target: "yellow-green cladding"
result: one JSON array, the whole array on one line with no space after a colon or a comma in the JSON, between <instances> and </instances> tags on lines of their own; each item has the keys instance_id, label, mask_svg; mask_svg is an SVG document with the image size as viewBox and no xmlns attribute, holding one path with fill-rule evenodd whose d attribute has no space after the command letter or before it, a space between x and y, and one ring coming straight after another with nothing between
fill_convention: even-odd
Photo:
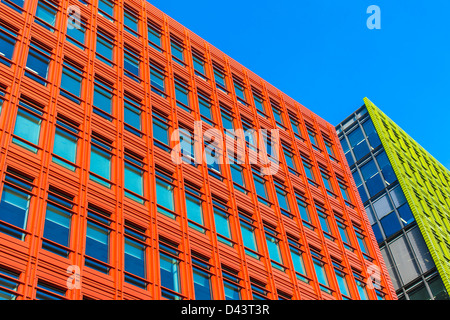
<instances>
[{"instance_id":1,"label":"yellow-green cladding","mask_svg":"<svg viewBox=\"0 0 450 320\"><path fill-rule=\"evenodd\" d=\"M450 295L450 172L372 103L369 99L365 98L364 101L385 150L419 227L447 291Z\"/></svg>"}]
</instances>

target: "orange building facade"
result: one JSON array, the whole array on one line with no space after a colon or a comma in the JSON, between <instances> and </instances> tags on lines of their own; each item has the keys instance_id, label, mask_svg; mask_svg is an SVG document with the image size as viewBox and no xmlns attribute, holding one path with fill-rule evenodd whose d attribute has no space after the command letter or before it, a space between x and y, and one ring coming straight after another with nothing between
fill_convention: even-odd
<instances>
[{"instance_id":1,"label":"orange building facade","mask_svg":"<svg viewBox=\"0 0 450 320\"><path fill-rule=\"evenodd\" d=\"M323 299L397 299L394 290L333 126L209 44L145 1L103 0L76 1L22 0L0 0L0 297L7 299L182 299L241 299L249 300L278 299L308 300ZM183 155L175 162L173 149L181 145ZM244 131L233 136L230 129ZM229 161L208 162L211 158ZM261 170L275 165L276 170Z\"/></svg>"}]
</instances>

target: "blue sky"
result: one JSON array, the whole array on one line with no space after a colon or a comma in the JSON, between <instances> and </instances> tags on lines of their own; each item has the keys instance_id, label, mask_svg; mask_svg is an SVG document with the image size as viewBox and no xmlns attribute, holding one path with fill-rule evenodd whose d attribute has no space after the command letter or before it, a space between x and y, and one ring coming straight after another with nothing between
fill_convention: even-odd
<instances>
[{"instance_id":1,"label":"blue sky","mask_svg":"<svg viewBox=\"0 0 450 320\"><path fill-rule=\"evenodd\" d=\"M345 1L325 0L230 0L226 1L204 0L150 0L152 4L213 45L288 95L335 126L364 103L362 98L367 97L446 167L450 169L450 145L449 141L450 103L446 98L450 90L450 27L447 21L450 11L450 0L423 1L419 0L349 0ZM370 5L377 5L381 10L381 30L369 30L365 23L370 15L365 12Z\"/></svg>"}]
</instances>

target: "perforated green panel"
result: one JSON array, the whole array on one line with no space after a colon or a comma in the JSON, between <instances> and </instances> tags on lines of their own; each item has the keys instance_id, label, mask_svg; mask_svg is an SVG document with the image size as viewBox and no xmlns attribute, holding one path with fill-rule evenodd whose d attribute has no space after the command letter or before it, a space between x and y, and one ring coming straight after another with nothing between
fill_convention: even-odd
<instances>
[{"instance_id":1,"label":"perforated green panel","mask_svg":"<svg viewBox=\"0 0 450 320\"><path fill-rule=\"evenodd\" d=\"M366 97L364 101L396 175L431 254L448 293L450 294L450 172L370 101Z\"/></svg>"}]
</instances>

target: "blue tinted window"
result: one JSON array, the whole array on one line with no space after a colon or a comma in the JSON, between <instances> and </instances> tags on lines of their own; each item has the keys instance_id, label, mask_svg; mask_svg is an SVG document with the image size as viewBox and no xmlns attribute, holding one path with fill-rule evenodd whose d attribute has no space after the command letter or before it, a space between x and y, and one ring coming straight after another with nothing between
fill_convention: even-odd
<instances>
[{"instance_id":1,"label":"blue tinted window","mask_svg":"<svg viewBox=\"0 0 450 320\"><path fill-rule=\"evenodd\" d=\"M11 65L9 61L12 59L14 51L16 40L17 35L16 33L9 30L0 25L0 62L3 63L9 67Z\"/></svg>"},{"instance_id":2,"label":"blue tinted window","mask_svg":"<svg viewBox=\"0 0 450 320\"><path fill-rule=\"evenodd\" d=\"M125 97L124 102L124 120L126 124L138 130L141 130L141 118L142 110L133 102L129 99Z\"/></svg>"},{"instance_id":3,"label":"blue tinted window","mask_svg":"<svg viewBox=\"0 0 450 320\"><path fill-rule=\"evenodd\" d=\"M77 145L78 137L67 132L59 128L56 128L53 153L58 156L72 163L76 163L77 149ZM72 170L74 170L73 166L65 163L56 158L53 158L53 161L59 164L67 167Z\"/></svg>"},{"instance_id":4,"label":"blue tinted window","mask_svg":"<svg viewBox=\"0 0 450 320\"><path fill-rule=\"evenodd\" d=\"M398 208L398 212L400 216L400 218L404 226L405 226L413 222L414 221L414 217L408 204L405 204Z\"/></svg>"},{"instance_id":5,"label":"blue tinted window","mask_svg":"<svg viewBox=\"0 0 450 320\"><path fill-rule=\"evenodd\" d=\"M38 5L36 11L36 18L40 19L41 21L38 20L39 24L40 24L53 32L53 28L49 28L47 25L53 27L55 26L57 9L52 5L50 5L47 1L39 0ZM41 23L42 20L45 24Z\"/></svg>"},{"instance_id":6,"label":"blue tinted window","mask_svg":"<svg viewBox=\"0 0 450 320\"><path fill-rule=\"evenodd\" d=\"M227 281L224 281L225 300L239 300L241 299L240 290L238 286L234 284Z\"/></svg>"},{"instance_id":7,"label":"blue tinted window","mask_svg":"<svg viewBox=\"0 0 450 320\"><path fill-rule=\"evenodd\" d=\"M325 269L324 264L324 263L314 258L313 257L314 268L317 278L318 282L323 285L328 286L328 280Z\"/></svg>"},{"instance_id":8,"label":"blue tinted window","mask_svg":"<svg viewBox=\"0 0 450 320\"><path fill-rule=\"evenodd\" d=\"M0 0L0 2L5 4L9 7L13 9L19 13L23 13L22 12L21 8L23 8L24 2L24 0Z\"/></svg>"},{"instance_id":9,"label":"blue tinted window","mask_svg":"<svg viewBox=\"0 0 450 320\"><path fill-rule=\"evenodd\" d=\"M389 184L391 184L397 180L396 176L388 158L385 152L382 152L376 156L377 161L384 178Z\"/></svg>"},{"instance_id":10,"label":"blue tinted window","mask_svg":"<svg viewBox=\"0 0 450 320\"><path fill-rule=\"evenodd\" d=\"M364 136L360 127L357 127L356 129L351 132L348 136L349 141L356 159L358 160L360 159L369 153L369 148L367 144Z\"/></svg>"},{"instance_id":11,"label":"blue tinted window","mask_svg":"<svg viewBox=\"0 0 450 320\"><path fill-rule=\"evenodd\" d=\"M68 41L83 50L84 50L86 27L83 22L77 19L72 15L68 23L66 32L67 38Z\"/></svg>"},{"instance_id":12,"label":"blue tinted window","mask_svg":"<svg viewBox=\"0 0 450 320\"><path fill-rule=\"evenodd\" d=\"M384 185L377 168L375 163L372 159L368 163L361 167L361 172L363 177L365 181L370 194L370 196L374 196L376 194L384 188Z\"/></svg>"},{"instance_id":13,"label":"blue tinted window","mask_svg":"<svg viewBox=\"0 0 450 320\"><path fill-rule=\"evenodd\" d=\"M176 58L176 59L174 60L183 65L185 65L181 63L184 62L184 53L183 55L184 50L182 46L177 42L173 40L171 40L171 50L172 56ZM177 60L178 58L178 62Z\"/></svg>"},{"instance_id":14,"label":"blue tinted window","mask_svg":"<svg viewBox=\"0 0 450 320\"><path fill-rule=\"evenodd\" d=\"M194 289L195 293L195 299L198 300L211 300L212 296L211 289L211 279L210 281L211 276L207 273L200 269L194 267L193 270Z\"/></svg>"},{"instance_id":15,"label":"blue tinted window","mask_svg":"<svg viewBox=\"0 0 450 320\"><path fill-rule=\"evenodd\" d=\"M157 204L168 209L172 211L174 210L174 203L173 186L164 181L164 180L157 178L156 181L156 188Z\"/></svg>"},{"instance_id":16,"label":"blue tinted window","mask_svg":"<svg viewBox=\"0 0 450 320\"><path fill-rule=\"evenodd\" d=\"M129 190L142 197L144 192L143 190L144 186L143 174L143 170L140 169L128 163L125 163L124 174L124 185L125 189ZM139 198L137 198L133 195L126 193L127 196L139 202L144 202Z\"/></svg>"},{"instance_id":17,"label":"blue tinted window","mask_svg":"<svg viewBox=\"0 0 450 320\"><path fill-rule=\"evenodd\" d=\"M113 56L113 40L108 36L100 31L97 31L97 39L96 50L97 58L99 59L105 63L110 66L112 66Z\"/></svg>"},{"instance_id":18,"label":"blue tinted window","mask_svg":"<svg viewBox=\"0 0 450 320\"><path fill-rule=\"evenodd\" d=\"M266 241L267 247L269 254L270 259L271 259L281 264L283 263L279 247L279 240L267 234L266 235Z\"/></svg>"},{"instance_id":19,"label":"blue tinted window","mask_svg":"<svg viewBox=\"0 0 450 320\"><path fill-rule=\"evenodd\" d=\"M42 114L39 110L33 108L27 105L23 105L29 110L36 111L32 113L21 108L18 109L17 114L14 130L14 135L23 139L31 144L26 143L19 139L13 138L13 142L35 153L38 151L35 145L39 145L41 125L42 121L35 113Z\"/></svg>"},{"instance_id":20,"label":"blue tinted window","mask_svg":"<svg viewBox=\"0 0 450 320\"><path fill-rule=\"evenodd\" d=\"M114 3L109 0L98 0L98 6L99 12L102 16L102 13L109 15L105 17L109 20L111 20L111 18L109 18L114 16ZM108 17L109 16L111 17Z\"/></svg>"},{"instance_id":21,"label":"blue tinted window","mask_svg":"<svg viewBox=\"0 0 450 320\"><path fill-rule=\"evenodd\" d=\"M94 173L107 180L111 180L111 162L112 156L99 148L93 145L91 148L90 171Z\"/></svg>"},{"instance_id":22,"label":"blue tinted window","mask_svg":"<svg viewBox=\"0 0 450 320\"><path fill-rule=\"evenodd\" d=\"M56 206L48 203L46 213L44 229L44 238L52 241L65 247L69 246L70 231L71 219L71 213ZM69 256L68 255L68 251L47 242L43 242L43 248L65 257Z\"/></svg>"},{"instance_id":23,"label":"blue tinted window","mask_svg":"<svg viewBox=\"0 0 450 320\"><path fill-rule=\"evenodd\" d=\"M65 63L62 71L61 80L61 84L60 86L62 90L61 94L71 100L77 103L80 103L80 100L75 98L80 98L81 94L82 76L82 71L78 70L74 67Z\"/></svg>"},{"instance_id":24,"label":"blue tinted window","mask_svg":"<svg viewBox=\"0 0 450 320\"><path fill-rule=\"evenodd\" d=\"M402 229L402 227L395 212L393 212L388 215L384 217L380 220L382 226L384 230L384 232L387 238L389 237L398 231Z\"/></svg>"},{"instance_id":25,"label":"blue tinted window","mask_svg":"<svg viewBox=\"0 0 450 320\"><path fill-rule=\"evenodd\" d=\"M136 33L138 33L138 24L139 20L136 13L130 11L126 8L125 7L124 14L124 23L125 27L132 31Z\"/></svg>"},{"instance_id":26,"label":"blue tinted window","mask_svg":"<svg viewBox=\"0 0 450 320\"><path fill-rule=\"evenodd\" d=\"M254 251L258 251L254 232L254 227L248 224L241 221L240 226L241 224L241 230L244 246Z\"/></svg>"},{"instance_id":27,"label":"blue tinted window","mask_svg":"<svg viewBox=\"0 0 450 320\"><path fill-rule=\"evenodd\" d=\"M179 260L173 257L161 252L160 255L160 266L161 286L176 292L180 293L181 291L180 273L179 266Z\"/></svg>"},{"instance_id":28,"label":"blue tinted window","mask_svg":"<svg viewBox=\"0 0 450 320\"><path fill-rule=\"evenodd\" d=\"M378 243L381 243L383 240L383 238L379 225L376 223L372 225L372 228L375 236Z\"/></svg>"},{"instance_id":29,"label":"blue tinted window","mask_svg":"<svg viewBox=\"0 0 450 320\"><path fill-rule=\"evenodd\" d=\"M203 222L202 201L199 199L187 193L185 198L186 200L186 208L188 219L189 219L199 224L203 224Z\"/></svg>"},{"instance_id":30,"label":"blue tinted window","mask_svg":"<svg viewBox=\"0 0 450 320\"><path fill-rule=\"evenodd\" d=\"M7 223L12 225L21 229L26 229L28 217L29 205L30 200L31 196L15 188L11 187L7 185L4 185L2 196L0 204L0 220ZM0 224L0 231L9 235L23 240L24 233L11 228L3 224Z\"/></svg>"},{"instance_id":31,"label":"blue tinted window","mask_svg":"<svg viewBox=\"0 0 450 320\"><path fill-rule=\"evenodd\" d=\"M371 147L375 149L377 147L381 144L381 142L373 124L371 119L370 119L362 124L370 145L371 145Z\"/></svg>"},{"instance_id":32,"label":"blue tinted window","mask_svg":"<svg viewBox=\"0 0 450 320\"><path fill-rule=\"evenodd\" d=\"M29 53L27 58L27 62L26 66L27 70L25 72L26 75L39 83L43 85L48 84L43 79L47 79L50 60L50 53L47 51L34 45L35 44L30 44Z\"/></svg>"},{"instance_id":33,"label":"blue tinted window","mask_svg":"<svg viewBox=\"0 0 450 320\"><path fill-rule=\"evenodd\" d=\"M141 278L146 278L145 267L146 267L145 260L145 245L129 237L125 237L125 244L124 242L125 248L125 271L130 273Z\"/></svg>"}]
</instances>

